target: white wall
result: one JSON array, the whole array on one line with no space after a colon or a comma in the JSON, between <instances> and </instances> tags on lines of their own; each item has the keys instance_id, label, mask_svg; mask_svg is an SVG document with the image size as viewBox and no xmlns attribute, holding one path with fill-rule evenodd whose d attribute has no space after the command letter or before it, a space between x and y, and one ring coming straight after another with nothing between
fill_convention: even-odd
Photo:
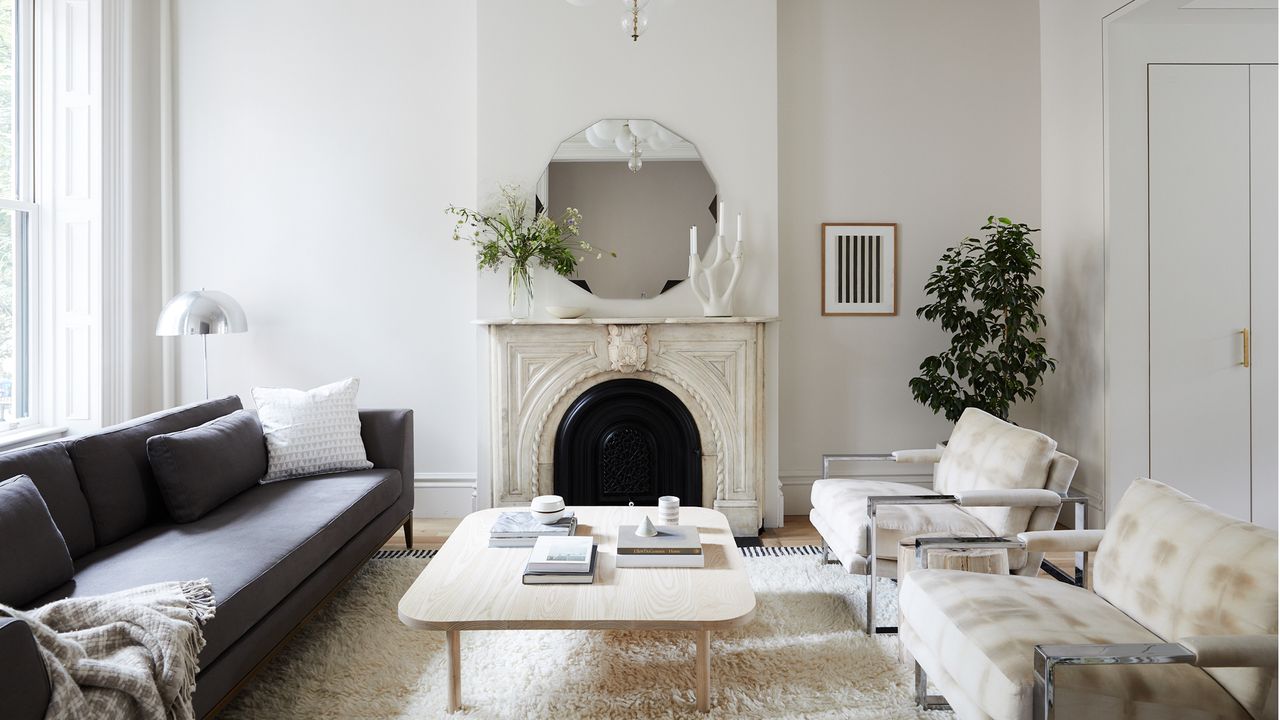
<instances>
[{"instance_id":1,"label":"white wall","mask_svg":"<svg viewBox=\"0 0 1280 720\"><path fill-rule=\"evenodd\" d=\"M1090 496L1091 511L1101 512L1105 504L1104 362L1103 123L1102 66L1102 17L1126 4L1126 0L1040 0L1041 84L1041 125L1043 284L1046 290L1049 351L1059 362L1058 371L1049 377L1040 400L1043 431L1058 440L1060 449L1081 461L1072 486ZM1091 515L1089 523L1100 527L1101 516Z\"/></svg>"},{"instance_id":2,"label":"white wall","mask_svg":"<svg viewBox=\"0 0 1280 720\"><path fill-rule=\"evenodd\" d=\"M741 315L776 315L778 308L778 189L777 4L772 0L710 0L652 3L653 18L647 34L634 44L619 30L620 5L612 0L581 9L561 0L479 0L478 188L483 200L501 183L516 182L532 188L561 140L597 119L615 117L652 117L698 147L730 216L745 213L746 261L734 310ZM548 304L586 305L595 316L695 316L702 312L687 283L651 300L599 299L554 275L535 273L535 311ZM767 399L765 518L770 525L780 520L776 488L777 399ZM486 273L480 279L476 304L482 317L499 317L508 315L504 276ZM770 331L766 383L776 394L778 369L775 332ZM482 453L480 498L487 498L487 453ZM489 367L482 335L476 363ZM487 387L476 404L487 413ZM487 427L482 426L480 448L487 448Z\"/></svg>"},{"instance_id":3,"label":"white wall","mask_svg":"<svg viewBox=\"0 0 1280 720\"><path fill-rule=\"evenodd\" d=\"M779 3L779 97L781 332L780 465L788 515L807 512L810 482L821 473L821 453L847 451L870 453L933 445L949 435L949 424L913 400L908 385L922 359L945 348L946 334L913 314L927 300L922 289L939 256L948 247L977 232L989 214L1005 215L1036 226L1040 218L1039 18L1036 5L1022 0L975 0L959 3L942 0L788 0ZM899 223L899 303L896 317L821 317L820 312L820 223L848 221ZM1014 411L1020 422L1036 427L1037 413L1034 406ZM900 472L892 468L862 468L870 474Z\"/></svg>"},{"instance_id":4,"label":"white wall","mask_svg":"<svg viewBox=\"0 0 1280 720\"><path fill-rule=\"evenodd\" d=\"M474 205L476 134L476 18L474 2L391 0L360 4L350 0L177 0L175 12L177 283L180 290L204 287L228 292L244 305L250 332L209 339L210 394L247 393L255 385L309 387L353 374L361 378L360 405L415 409L417 471L438 479L471 482L476 459L476 369L471 352L476 293L469 248L451 240L451 224L442 211L450 203ZM199 339L180 338L180 401L202 398ZM419 515L434 514L420 503Z\"/></svg>"}]
</instances>

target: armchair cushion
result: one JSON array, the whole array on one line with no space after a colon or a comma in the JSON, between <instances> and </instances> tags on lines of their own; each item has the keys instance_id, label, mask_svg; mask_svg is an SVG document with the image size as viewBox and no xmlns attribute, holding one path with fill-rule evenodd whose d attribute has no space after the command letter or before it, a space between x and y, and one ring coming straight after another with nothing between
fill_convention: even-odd
<instances>
[{"instance_id":1,"label":"armchair cushion","mask_svg":"<svg viewBox=\"0 0 1280 720\"><path fill-rule=\"evenodd\" d=\"M1188 636L1225 635L1270 635L1277 634L1277 536L1275 532L1229 517L1164 484L1148 479L1137 479L1119 501L1101 541L1094 566L1094 589L1098 594L1169 643ZM1213 667L1206 670L1257 718L1276 695L1276 668Z\"/></svg>"},{"instance_id":2,"label":"armchair cushion","mask_svg":"<svg viewBox=\"0 0 1280 720\"><path fill-rule=\"evenodd\" d=\"M908 574L901 585L899 601L903 617L902 639L907 649L935 681L945 678L948 686L942 688L949 699L962 694L959 706L976 706L995 720L1031 718L1034 683L1033 651L1036 644L1159 643L1161 639L1087 589L1034 577L985 575L953 570L921 570ZM1242 707L1205 672L1191 665L1147 665L1139 666L1082 666L1058 669L1058 717L1155 718L1249 718Z\"/></svg>"},{"instance_id":3,"label":"armchair cushion","mask_svg":"<svg viewBox=\"0 0 1280 720\"><path fill-rule=\"evenodd\" d=\"M892 452L891 455L894 461L898 463L918 463L931 464L938 463L941 459L943 450L939 448L932 448L930 449L923 449L901 450Z\"/></svg>"},{"instance_id":4,"label":"armchair cushion","mask_svg":"<svg viewBox=\"0 0 1280 720\"><path fill-rule=\"evenodd\" d=\"M1195 654L1197 665L1203 667L1263 667L1276 668L1280 650L1277 635L1220 635L1218 636L1197 636L1181 638L1179 642Z\"/></svg>"},{"instance_id":5,"label":"armchair cushion","mask_svg":"<svg viewBox=\"0 0 1280 720\"><path fill-rule=\"evenodd\" d=\"M1075 530L1041 531L1020 533L1017 537L1023 542L1029 552L1095 552L1105 532L1101 530Z\"/></svg>"},{"instance_id":6,"label":"armchair cushion","mask_svg":"<svg viewBox=\"0 0 1280 720\"><path fill-rule=\"evenodd\" d=\"M992 490L961 490L954 493L961 506L973 508L1016 507L1026 508L1047 507L1057 507L1061 505L1061 496L1049 490L1024 488L1024 489Z\"/></svg>"},{"instance_id":7,"label":"armchair cushion","mask_svg":"<svg viewBox=\"0 0 1280 720\"><path fill-rule=\"evenodd\" d=\"M849 572L865 572L865 565L845 556L851 551L865 561L870 551L868 540L867 497L872 496L897 495L934 495L931 490L907 483L854 479L821 479L814 482L811 494L814 525L837 553ZM988 535L992 532L977 518L952 504L934 505L901 505L881 506L878 510L877 552L881 559L896 560L898 543L903 537L940 532L960 536Z\"/></svg>"},{"instance_id":8,"label":"armchair cushion","mask_svg":"<svg viewBox=\"0 0 1280 720\"><path fill-rule=\"evenodd\" d=\"M1013 425L975 408L967 408L957 423L940 460L935 477L935 489L944 495L969 490L1002 490L1020 488L1045 489L1048 482L1048 471L1057 446L1056 441L1041 433ZM997 535L1012 535L1026 530L1034 508L1024 507L996 507L992 508L972 508L968 510Z\"/></svg>"}]
</instances>

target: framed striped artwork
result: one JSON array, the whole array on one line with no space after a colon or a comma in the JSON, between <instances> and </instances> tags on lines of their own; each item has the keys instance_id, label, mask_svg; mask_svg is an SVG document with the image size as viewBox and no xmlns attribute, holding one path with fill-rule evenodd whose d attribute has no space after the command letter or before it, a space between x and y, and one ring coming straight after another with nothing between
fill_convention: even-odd
<instances>
[{"instance_id":1,"label":"framed striped artwork","mask_svg":"<svg viewBox=\"0 0 1280 720\"><path fill-rule=\"evenodd\" d=\"M822 316L875 315L890 316L896 314L897 295L896 276L897 223L823 223L822 231Z\"/></svg>"}]
</instances>

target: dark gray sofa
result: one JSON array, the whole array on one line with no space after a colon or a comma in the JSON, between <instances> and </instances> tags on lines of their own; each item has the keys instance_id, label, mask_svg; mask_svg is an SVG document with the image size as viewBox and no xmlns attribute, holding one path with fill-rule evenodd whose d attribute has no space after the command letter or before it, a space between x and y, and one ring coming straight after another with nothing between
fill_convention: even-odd
<instances>
[{"instance_id":1,"label":"dark gray sofa","mask_svg":"<svg viewBox=\"0 0 1280 720\"><path fill-rule=\"evenodd\" d=\"M216 615L206 626L194 703L197 716L212 716L290 633L402 526L410 543L413 499L413 431L411 410L361 410L361 436L374 469L323 475L254 486L191 523L178 524L169 519L147 460L146 438L193 427L241 408L240 398L233 396L146 416L93 434L0 454L0 480L25 472L35 483L68 547L75 566L74 580L31 604L38 605L64 597L95 595L161 581L209 578L216 598ZM43 718L50 689L43 665L26 623L0 617L0 706L6 719Z\"/></svg>"}]
</instances>

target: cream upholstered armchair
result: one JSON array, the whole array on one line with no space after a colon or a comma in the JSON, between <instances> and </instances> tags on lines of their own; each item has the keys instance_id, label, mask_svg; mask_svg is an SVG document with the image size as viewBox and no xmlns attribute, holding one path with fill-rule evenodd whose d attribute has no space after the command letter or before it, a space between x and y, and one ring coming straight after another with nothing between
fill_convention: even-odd
<instances>
[{"instance_id":1,"label":"cream upholstered armchair","mask_svg":"<svg viewBox=\"0 0 1280 720\"><path fill-rule=\"evenodd\" d=\"M897 462L937 463L932 491L905 483L874 480L826 478L815 481L811 495L811 521L823 539L823 563L832 552L847 572L869 575L867 598L867 633L896 632L896 628L876 626L876 576L896 577L898 541L913 536L938 533L954 536L1012 536L1027 530L1052 530L1078 463L1074 458L1056 451L1056 441L1040 433L1011 424L975 408L968 408L957 423L944 450L899 451L891 456ZM1020 575L1034 575L1039 568L1042 552L1009 551L1009 570Z\"/></svg>"},{"instance_id":2,"label":"cream upholstered armchair","mask_svg":"<svg viewBox=\"0 0 1280 720\"><path fill-rule=\"evenodd\" d=\"M918 702L931 708L940 705L925 694L930 679L961 718L1005 720L1087 718L1227 718L1245 720L1277 717L1277 533L1227 516L1160 482L1139 478L1122 497L1105 530L1026 532L1013 539L927 538L917 541L917 557L930 546L1012 546L1023 551L1096 551L1092 590L1032 577L978 575L947 570L916 569L907 575L900 589L902 645L916 661Z\"/></svg>"}]
</instances>

